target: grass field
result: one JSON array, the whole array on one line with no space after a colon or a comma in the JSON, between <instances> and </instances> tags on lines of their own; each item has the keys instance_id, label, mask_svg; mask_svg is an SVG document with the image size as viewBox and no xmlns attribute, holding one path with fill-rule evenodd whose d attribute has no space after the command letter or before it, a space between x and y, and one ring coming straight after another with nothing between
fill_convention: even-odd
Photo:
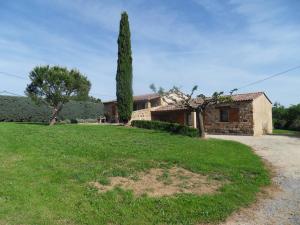
<instances>
[{"instance_id":1,"label":"grass field","mask_svg":"<svg viewBox=\"0 0 300 225\"><path fill-rule=\"evenodd\" d=\"M298 131L287 130L279 129L274 129L273 132L273 134L278 135L283 135L292 136L296 136L300 137L300 132Z\"/></svg>"},{"instance_id":2,"label":"grass field","mask_svg":"<svg viewBox=\"0 0 300 225\"><path fill-rule=\"evenodd\" d=\"M61 125L52 127L40 125L5 123L0 123L0 224L103 224L191 224L222 221L234 211L253 202L260 187L269 184L270 180L261 160L247 146L234 142L219 140L203 140L140 129L112 126L66 125ZM174 166L181 167L199 174L207 175L212 179L228 181L214 194L199 195L189 194L178 194L173 196L163 197L135 196L132 191L116 188L105 193L100 193L88 183L92 181L109 182L109 177L118 176L128 177L142 171L146 171L152 168L169 168Z\"/></svg>"}]
</instances>

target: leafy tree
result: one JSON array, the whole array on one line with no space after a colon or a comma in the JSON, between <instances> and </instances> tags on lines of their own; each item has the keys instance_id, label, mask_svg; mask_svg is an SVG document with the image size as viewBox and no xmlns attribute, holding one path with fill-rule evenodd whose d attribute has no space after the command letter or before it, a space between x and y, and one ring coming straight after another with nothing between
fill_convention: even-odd
<instances>
[{"instance_id":1,"label":"leafy tree","mask_svg":"<svg viewBox=\"0 0 300 225\"><path fill-rule=\"evenodd\" d=\"M291 127L290 126L297 120L300 120L300 104L296 105L291 105L287 110L287 126Z\"/></svg>"},{"instance_id":2,"label":"leafy tree","mask_svg":"<svg viewBox=\"0 0 300 225\"><path fill-rule=\"evenodd\" d=\"M276 101L272 109L273 118L274 128L280 129L299 130L300 130L300 104L294 105L288 106L290 107L285 107Z\"/></svg>"},{"instance_id":3,"label":"leafy tree","mask_svg":"<svg viewBox=\"0 0 300 225\"><path fill-rule=\"evenodd\" d=\"M82 100L95 103L102 103L101 99L99 98L94 97L92 96L84 97L84 98L83 100L81 96L77 97L79 96L71 96L70 100L78 101L82 101Z\"/></svg>"},{"instance_id":4,"label":"leafy tree","mask_svg":"<svg viewBox=\"0 0 300 225\"><path fill-rule=\"evenodd\" d=\"M88 96L90 97L88 98L90 102L98 103L102 103L101 99L100 98L96 98L92 96Z\"/></svg>"},{"instance_id":5,"label":"leafy tree","mask_svg":"<svg viewBox=\"0 0 300 225\"><path fill-rule=\"evenodd\" d=\"M50 67L49 65L46 66L37 66L30 72L29 76L31 83L27 87L25 93L34 101L38 104L42 103L46 104L52 108L52 114L50 122L50 126L51 125L55 124L57 116L61 110L64 104L68 102L72 97L76 96L78 100L83 100L87 98L91 85L87 78L78 71L73 69L71 70L57 66Z\"/></svg>"},{"instance_id":6,"label":"leafy tree","mask_svg":"<svg viewBox=\"0 0 300 225\"><path fill-rule=\"evenodd\" d=\"M287 121L287 111L288 111L284 106L277 102L275 102L272 109L273 121L274 127L280 129L282 129L286 127Z\"/></svg>"},{"instance_id":7,"label":"leafy tree","mask_svg":"<svg viewBox=\"0 0 300 225\"><path fill-rule=\"evenodd\" d=\"M120 27L118 41L118 62L116 78L116 92L117 98L118 114L120 122L127 123L131 118L133 107L133 102L132 79L132 64L130 32L128 17L127 13L123 12L121 16Z\"/></svg>"},{"instance_id":8,"label":"leafy tree","mask_svg":"<svg viewBox=\"0 0 300 225\"><path fill-rule=\"evenodd\" d=\"M205 132L204 121L203 121L205 109L210 105L217 104L223 102L228 102L232 101L231 96L223 96L223 92L215 92L211 97L207 97L202 94L196 95L196 98L193 97L198 88L198 86L193 87L190 94L183 93L179 88L175 86L168 91L164 91L164 89L160 87L158 91L154 84L151 84L150 87L153 91L161 96L163 101L169 105L173 105L177 107L186 109L189 112L196 112L196 121L199 137L205 138Z\"/></svg>"}]
</instances>

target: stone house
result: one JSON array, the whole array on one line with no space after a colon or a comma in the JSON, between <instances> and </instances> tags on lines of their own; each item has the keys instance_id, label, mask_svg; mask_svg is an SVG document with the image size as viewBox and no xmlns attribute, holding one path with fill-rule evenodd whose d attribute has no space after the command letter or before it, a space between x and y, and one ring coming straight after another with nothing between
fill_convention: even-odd
<instances>
[{"instance_id":1,"label":"stone house","mask_svg":"<svg viewBox=\"0 0 300 225\"><path fill-rule=\"evenodd\" d=\"M272 133L272 103L264 92L254 92L256 93L237 94L232 96L232 102L208 106L204 115L204 124L206 132L210 134L226 134L249 135L260 135L270 133ZM170 105L164 102L158 94L134 96L134 110L132 116L132 120L157 120L177 123L190 126L196 128L196 113L187 111L186 109ZM116 101L110 101L108 102L104 102L104 107L108 122L118 122L117 106Z\"/></svg>"}]
</instances>

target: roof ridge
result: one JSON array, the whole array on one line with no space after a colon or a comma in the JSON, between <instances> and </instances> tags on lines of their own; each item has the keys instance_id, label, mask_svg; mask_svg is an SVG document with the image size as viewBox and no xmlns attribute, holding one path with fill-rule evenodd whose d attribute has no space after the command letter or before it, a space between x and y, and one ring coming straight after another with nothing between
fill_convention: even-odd
<instances>
[{"instance_id":1,"label":"roof ridge","mask_svg":"<svg viewBox=\"0 0 300 225\"><path fill-rule=\"evenodd\" d=\"M260 91L255 91L257 92L253 92L241 93L237 93L232 95L243 95L256 94L263 94L266 92Z\"/></svg>"}]
</instances>

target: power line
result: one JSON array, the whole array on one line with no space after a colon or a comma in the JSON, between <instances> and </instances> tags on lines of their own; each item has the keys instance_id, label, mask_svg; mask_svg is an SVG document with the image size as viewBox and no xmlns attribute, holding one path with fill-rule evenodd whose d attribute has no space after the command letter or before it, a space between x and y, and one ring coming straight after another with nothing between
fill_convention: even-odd
<instances>
[{"instance_id":1,"label":"power line","mask_svg":"<svg viewBox=\"0 0 300 225\"><path fill-rule=\"evenodd\" d=\"M12 77L24 80L28 80L27 79L21 76L17 75L4 72L0 71L0 74L2 74L6 76Z\"/></svg>"},{"instance_id":2,"label":"power line","mask_svg":"<svg viewBox=\"0 0 300 225\"><path fill-rule=\"evenodd\" d=\"M256 84L260 83L273 78L287 73L298 69L300 68L300 65L293 67L288 69L271 75L266 77L266 78L261 79L247 84L238 88L235 88L230 91L231 95L234 92L247 87L252 86ZM0 71L0 75L1 74L8 76L13 77L24 80L28 80L27 79L21 76L4 72ZM11 92L5 91L0 91L0 93L6 93L20 96L22 96ZM94 95L95 94L102 96L113 97L109 95L96 93L94 91Z\"/></svg>"},{"instance_id":3,"label":"power line","mask_svg":"<svg viewBox=\"0 0 300 225\"><path fill-rule=\"evenodd\" d=\"M23 97L23 96L15 93L4 90L5 91L0 91L0 94L7 94L17 96Z\"/></svg>"},{"instance_id":4,"label":"power line","mask_svg":"<svg viewBox=\"0 0 300 225\"><path fill-rule=\"evenodd\" d=\"M298 69L300 68L300 65L298 65L298 66L290 68L286 70L282 71L278 73L273 74L265 78L255 81L245 85L238 88L233 89L236 90L238 90L254 85L259 83L273 78L287 73Z\"/></svg>"}]
</instances>

